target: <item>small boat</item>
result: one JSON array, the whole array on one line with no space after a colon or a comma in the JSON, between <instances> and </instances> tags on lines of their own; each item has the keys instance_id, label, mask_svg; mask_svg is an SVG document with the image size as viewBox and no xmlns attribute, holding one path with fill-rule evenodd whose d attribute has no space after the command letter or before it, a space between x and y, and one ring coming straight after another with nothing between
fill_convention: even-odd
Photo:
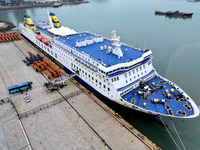
<instances>
[{"instance_id":1,"label":"small boat","mask_svg":"<svg viewBox=\"0 0 200 150\"><path fill-rule=\"evenodd\" d=\"M176 11L172 12L174 11L160 12L162 11L155 11L155 14L158 15L164 15L170 17L180 17L185 18L192 17L193 13L188 13Z\"/></svg>"},{"instance_id":2,"label":"small boat","mask_svg":"<svg viewBox=\"0 0 200 150\"><path fill-rule=\"evenodd\" d=\"M53 7L59 7L63 5L63 3L54 3Z\"/></svg>"}]
</instances>

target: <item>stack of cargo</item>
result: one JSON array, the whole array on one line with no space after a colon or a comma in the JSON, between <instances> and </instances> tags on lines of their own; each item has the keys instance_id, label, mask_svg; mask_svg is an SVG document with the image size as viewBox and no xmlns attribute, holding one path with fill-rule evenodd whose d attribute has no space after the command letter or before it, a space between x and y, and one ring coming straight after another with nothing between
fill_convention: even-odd
<instances>
[{"instance_id":1,"label":"stack of cargo","mask_svg":"<svg viewBox=\"0 0 200 150\"><path fill-rule=\"evenodd\" d=\"M10 32L12 33L4 33L0 35L0 43L4 42L8 42L16 40L20 40L21 39L19 35L15 32Z\"/></svg>"},{"instance_id":2,"label":"stack of cargo","mask_svg":"<svg viewBox=\"0 0 200 150\"><path fill-rule=\"evenodd\" d=\"M38 54L36 55L32 54L29 50L28 52L30 56L31 57L26 57L26 59L22 61L25 63L26 63L27 66L31 66L30 65L37 71L35 72L43 72L43 74L45 74L50 80L54 78L62 76L61 75L61 74L59 70L53 66L52 66L50 62L46 60L41 56Z\"/></svg>"}]
</instances>

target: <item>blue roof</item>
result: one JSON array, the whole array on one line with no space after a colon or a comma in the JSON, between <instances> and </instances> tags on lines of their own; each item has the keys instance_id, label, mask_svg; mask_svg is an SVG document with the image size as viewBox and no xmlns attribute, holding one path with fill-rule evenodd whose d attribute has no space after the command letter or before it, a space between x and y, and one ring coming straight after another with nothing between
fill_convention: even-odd
<instances>
[{"instance_id":1,"label":"blue roof","mask_svg":"<svg viewBox=\"0 0 200 150\"><path fill-rule=\"evenodd\" d=\"M24 86L29 84L29 82L24 82L26 83L22 83L8 87L8 90L19 87Z\"/></svg>"},{"instance_id":2,"label":"blue roof","mask_svg":"<svg viewBox=\"0 0 200 150\"><path fill-rule=\"evenodd\" d=\"M104 41L102 42L94 43L85 47L75 47L76 43L77 40L82 40L90 38L95 36L95 35L88 33L85 32L83 33L73 35L70 35L66 37L59 37L57 40L71 47L74 47L80 52L83 52L89 55L95 60L98 61L99 59L107 66L112 66L120 63L124 63L129 62L132 60L134 60L141 57L145 52L140 51L130 47L122 45L121 48L121 49L124 54L124 56L119 59L117 55L110 53L106 53L107 50L100 50L100 46L103 46L103 48L106 44L107 48L109 46L113 47L110 40L104 39ZM64 40L68 38L70 39L66 40ZM79 35L81 34L81 36Z\"/></svg>"},{"instance_id":3,"label":"blue roof","mask_svg":"<svg viewBox=\"0 0 200 150\"><path fill-rule=\"evenodd\" d=\"M107 47L110 46L113 48L115 46L110 44L112 43L110 40L104 39L103 42L94 43L85 47L75 47L76 43L76 41L82 41L87 39L88 40L91 38L95 37L99 37L98 35L94 35L90 33L82 32L84 33L73 34L75 35L69 35L65 37L59 37L57 40L66 45L72 47L76 48L79 52L83 52L89 55L94 59L94 60L99 61L99 59L107 66L112 66L120 63L124 63L129 62L136 59L140 58L145 52L140 51L131 47L123 45L122 44L121 49L123 53L123 58L122 56L119 60L117 55L110 53L106 53L107 50L100 50L100 46L104 46L103 47L106 45ZM38 23L43 26L46 27L50 26L49 25L46 21L37 21L33 23ZM39 27L36 27L40 30L45 32L49 34L52 34L45 28L43 29Z\"/></svg>"},{"instance_id":4,"label":"blue roof","mask_svg":"<svg viewBox=\"0 0 200 150\"><path fill-rule=\"evenodd\" d=\"M142 97L142 96L134 94L138 91L142 91L139 87L126 94L123 96L121 97L126 100L127 100L127 102L131 103L131 101L134 97L135 101L135 104L136 106L144 108L151 111L157 112L168 115L168 112L165 107L166 107L168 104L171 109L175 117L176 116L183 116L179 114L177 114L177 111L181 110L183 113L185 110L186 116L189 116L193 114L193 109L191 105L188 101L186 102L176 101L175 99L176 97L172 94L180 94L180 92L174 88L168 83L167 82L160 84L161 79L157 77L155 77L146 83L144 84L148 85L152 82L156 82L155 83L160 85L164 85L164 87L166 88L155 91L154 90L154 94L149 94L146 101L146 107L143 106ZM163 96L162 91L166 90L167 88L170 92L171 88L175 89L173 93L169 93L172 95L172 100L168 100L167 98ZM166 100L166 104L156 104L151 102L151 99L164 99ZM190 108L191 106L191 110L187 110L183 105L184 105L187 104ZM185 99L184 95L183 98L184 99Z\"/></svg>"}]
</instances>

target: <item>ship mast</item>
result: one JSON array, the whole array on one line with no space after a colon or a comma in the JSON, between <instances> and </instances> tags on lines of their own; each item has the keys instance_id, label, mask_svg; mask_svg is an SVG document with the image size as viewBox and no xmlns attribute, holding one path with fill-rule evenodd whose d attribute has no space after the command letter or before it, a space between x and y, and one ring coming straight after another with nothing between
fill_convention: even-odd
<instances>
[{"instance_id":1,"label":"ship mast","mask_svg":"<svg viewBox=\"0 0 200 150\"><path fill-rule=\"evenodd\" d=\"M122 51L120 47L121 47L121 42L120 44L121 39L119 35L117 34L117 30L113 30L112 33L111 42L112 40L112 45L114 46L112 52L114 54L118 56L118 58L123 57L123 55Z\"/></svg>"}]
</instances>

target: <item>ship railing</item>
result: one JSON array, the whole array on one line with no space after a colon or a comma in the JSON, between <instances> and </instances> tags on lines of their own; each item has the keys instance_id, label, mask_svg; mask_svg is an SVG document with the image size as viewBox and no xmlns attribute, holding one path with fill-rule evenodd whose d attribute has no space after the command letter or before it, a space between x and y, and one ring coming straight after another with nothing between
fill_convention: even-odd
<instances>
[{"instance_id":1,"label":"ship railing","mask_svg":"<svg viewBox=\"0 0 200 150\"><path fill-rule=\"evenodd\" d=\"M43 32L41 35L45 38L50 41L53 39L53 36L46 34L48 33Z\"/></svg>"},{"instance_id":2,"label":"ship railing","mask_svg":"<svg viewBox=\"0 0 200 150\"><path fill-rule=\"evenodd\" d=\"M129 47L135 50L142 51L143 52L147 51L151 51L152 50L139 48L136 46L135 47L122 42L120 42L121 45ZM106 37L102 37L105 39L110 41L112 40ZM89 33L95 35L97 34L93 33L92 33L88 31L86 31L86 33Z\"/></svg>"},{"instance_id":3,"label":"ship railing","mask_svg":"<svg viewBox=\"0 0 200 150\"><path fill-rule=\"evenodd\" d=\"M156 75L161 79L165 81L169 84L171 85L178 91L185 96L186 100L191 104L194 110L194 114L193 117L197 117L199 114L199 109L196 105L195 103L189 95L182 89L176 84L169 80L163 77L158 74Z\"/></svg>"},{"instance_id":4,"label":"ship railing","mask_svg":"<svg viewBox=\"0 0 200 150\"><path fill-rule=\"evenodd\" d=\"M76 48L72 48L67 45L60 42L56 40L52 41L58 46L64 50L65 51L66 51L72 55L76 57L74 58L78 58L76 59L79 60L88 65L96 71L98 70L98 67L94 65L88 61L87 61L77 55L83 55L83 54L79 52ZM87 57L92 61L97 62L89 56Z\"/></svg>"},{"instance_id":5,"label":"ship railing","mask_svg":"<svg viewBox=\"0 0 200 150\"><path fill-rule=\"evenodd\" d=\"M148 60L144 60L133 65L129 67L121 67L112 71L108 72L108 74L106 74L110 77L112 77L117 76L114 74L121 75L119 74L124 74L125 72L129 72L129 71L142 65L150 61L152 59L149 58ZM119 72L121 73L118 73Z\"/></svg>"}]
</instances>

